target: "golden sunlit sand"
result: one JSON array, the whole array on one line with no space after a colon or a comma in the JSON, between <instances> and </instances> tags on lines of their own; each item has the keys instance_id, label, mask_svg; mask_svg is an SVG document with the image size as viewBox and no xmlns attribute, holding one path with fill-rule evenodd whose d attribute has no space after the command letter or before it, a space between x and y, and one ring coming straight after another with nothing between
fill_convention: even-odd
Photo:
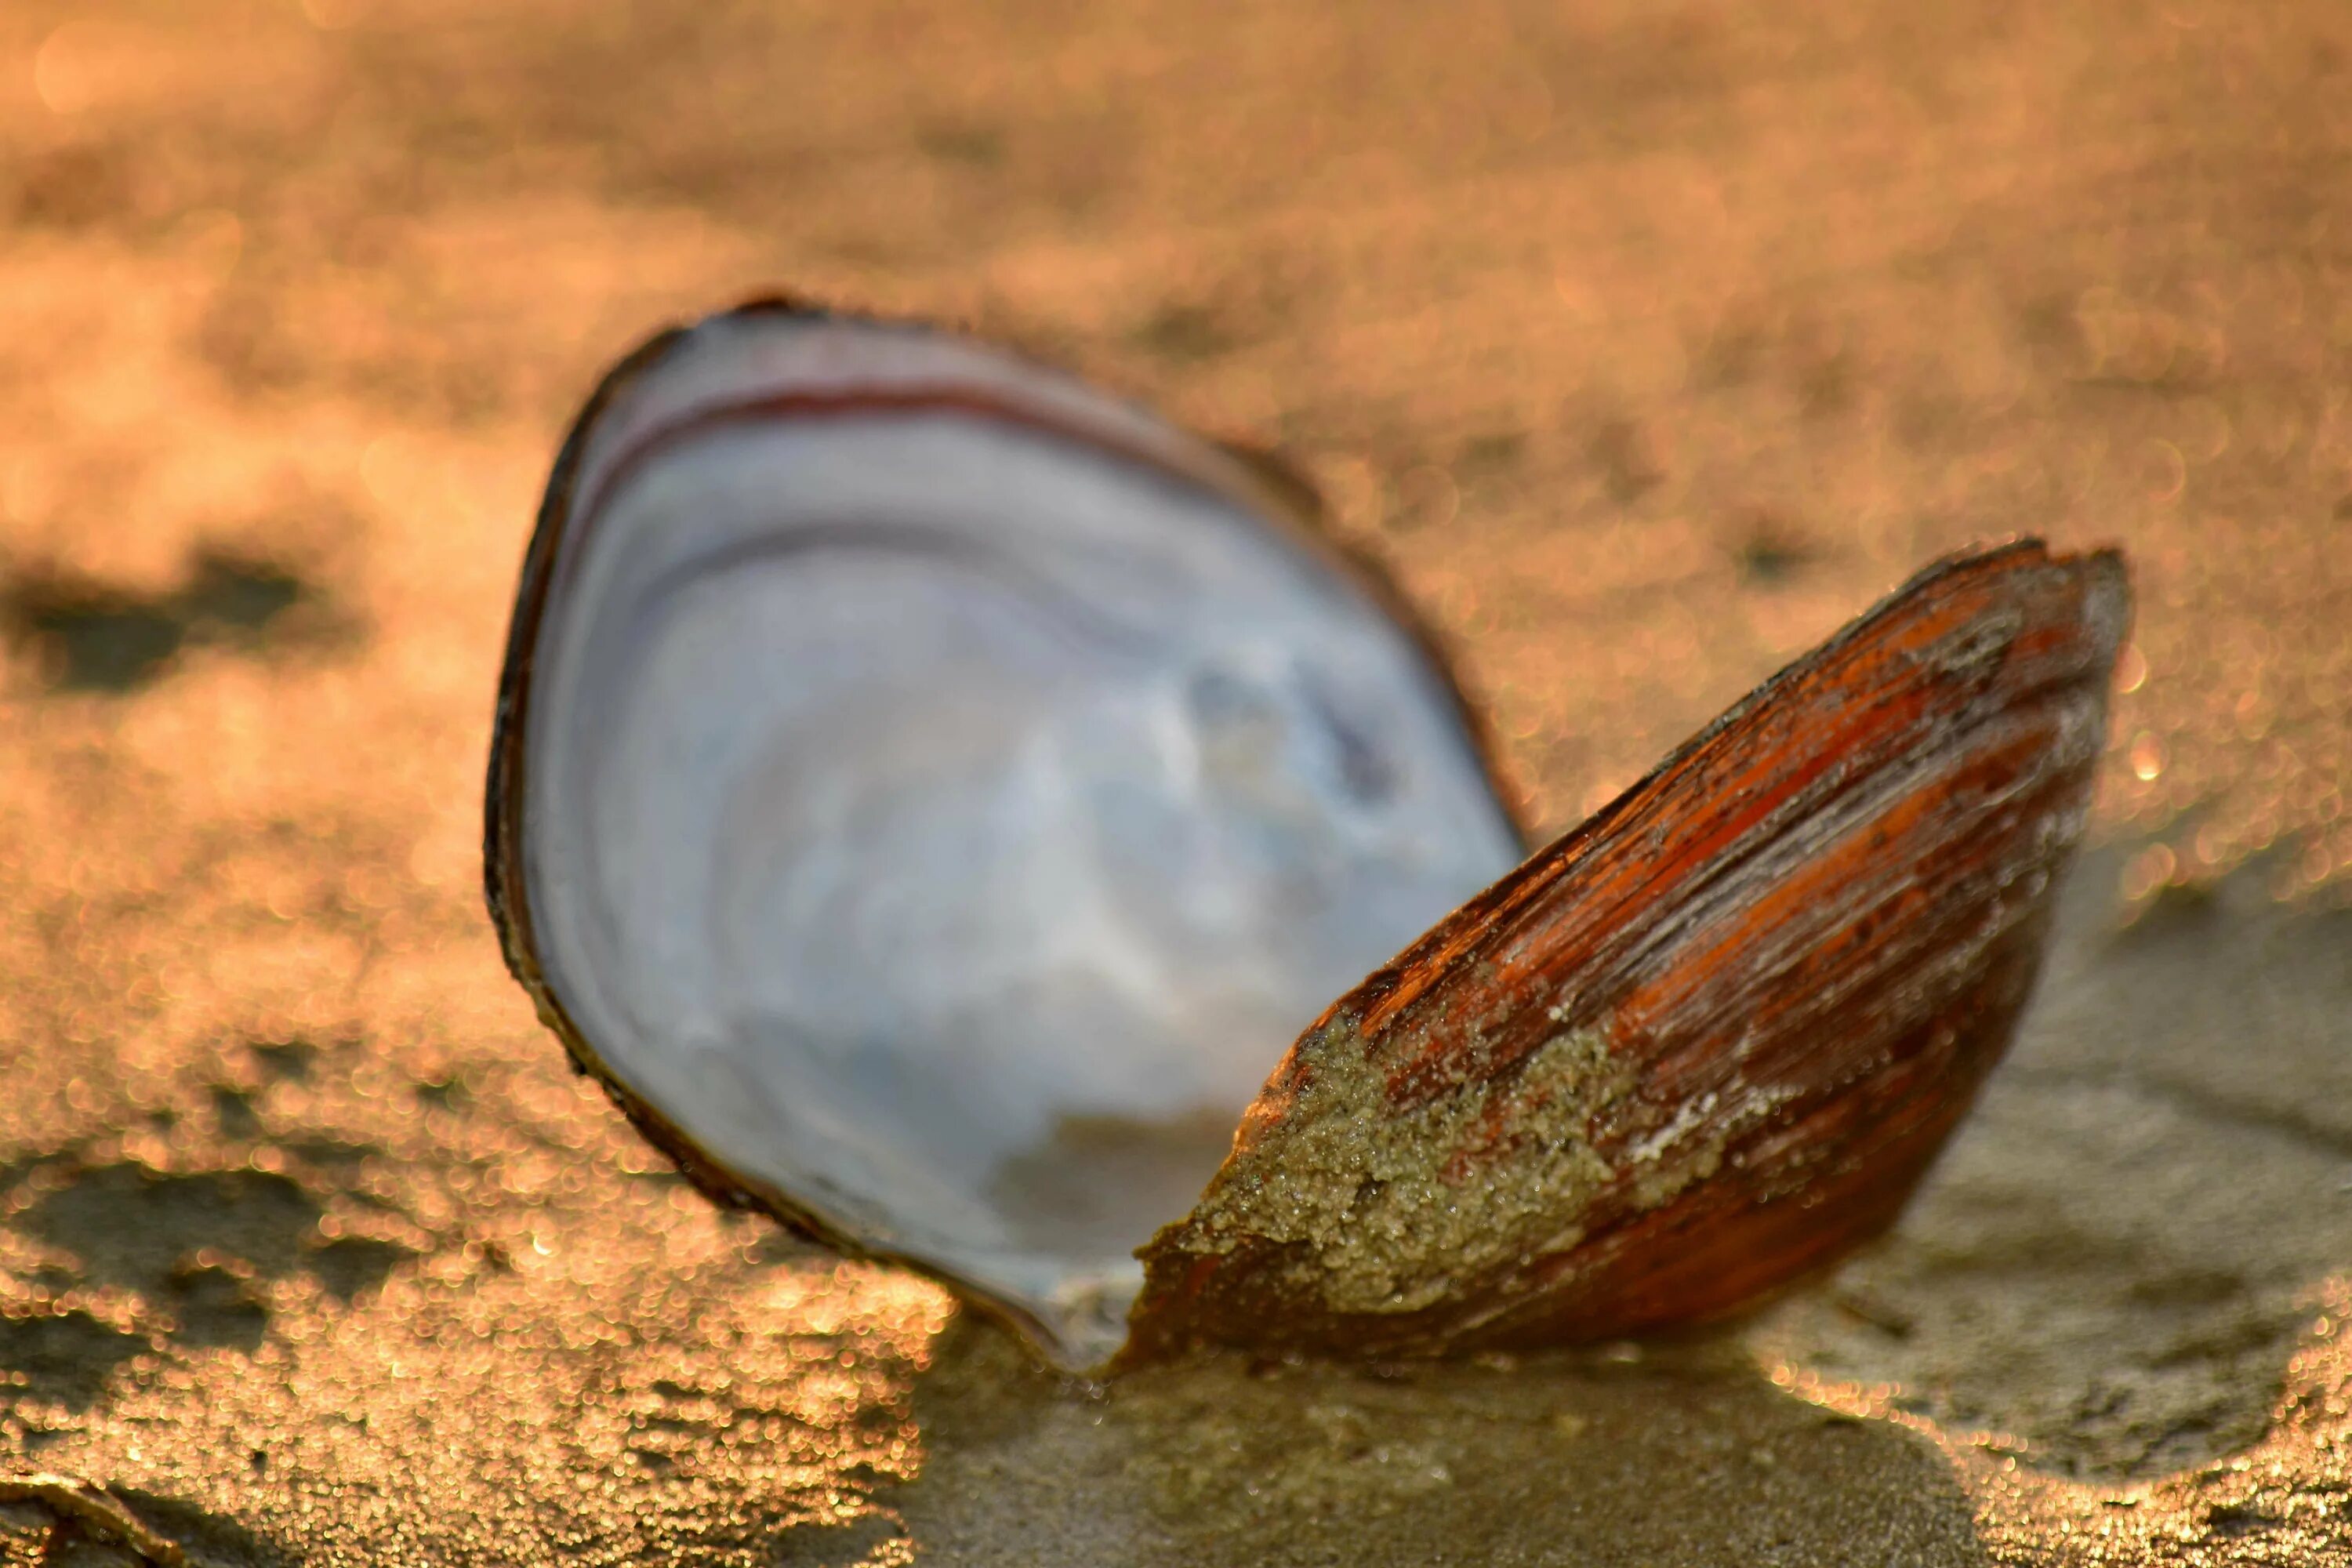
<instances>
[{"instance_id":1,"label":"golden sunlit sand","mask_svg":"<svg viewBox=\"0 0 2352 1568\"><path fill-rule=\"evenodd\" d=\"M1562 6L556 5L528 0L11 0L0 19L0 1562L320 1563L2324 1563L2352 1558L2352 14L2336 5ZM1892 1239L1729 1339L1385 1373L1206 1361L1087 1396L1053 1384L928 1284L814 1255L696 1197L567 1065L503 971L479 900L480 784L498 660L530 514L560 430L603 366L659 323L771 288L974 323L1219 432L1283 447L1429 608L1494 714L1532 816L1557 830L1933 554L2020 530L2130 551L2140 601L2088 857L2041 1005L1942 1168Z\"/></svg>"}]
</instances>

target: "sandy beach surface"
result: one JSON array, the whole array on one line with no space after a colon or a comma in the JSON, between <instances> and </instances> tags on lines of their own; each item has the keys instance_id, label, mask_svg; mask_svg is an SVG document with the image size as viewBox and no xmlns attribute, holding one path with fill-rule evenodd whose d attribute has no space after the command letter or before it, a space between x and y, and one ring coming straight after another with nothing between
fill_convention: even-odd
<instances>
[{"instance_id":1,"label":"sandy beach surface","mask_svg":"<svg viewBox=\"0 0 2352 1568\"><path fill-rule=\"evenodd\" d=\"M1630 4L654 4L649 0L8 0L0 18L0 1564L2352 1564L2352 10L2336 3ZM1564 828L1736 696L1942 550L2020 531L2130 550L2140 594L2097 816L2041 999L1979 1109L1892 1237L1730 1333L1454 1366L1342 1369L1208 1358L1091 1393L1058 1385L928 1283L814 1253L697 1196L568 1066L502 969L479 900L480 785L493 686L524 534L557 436L602 367L658 324L775 287L1001 333L1219 433L1283 449L1428 608L1494 717L1528 813Z\"/></svg>"}]
</instances>

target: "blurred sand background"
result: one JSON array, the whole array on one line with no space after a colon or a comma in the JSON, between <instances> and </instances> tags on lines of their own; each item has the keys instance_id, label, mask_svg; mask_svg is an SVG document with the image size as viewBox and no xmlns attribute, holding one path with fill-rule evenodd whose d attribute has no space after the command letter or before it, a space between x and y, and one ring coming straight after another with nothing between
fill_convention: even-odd
<instances>
[{"instance_id":1,"label":"blurred sand background","mask_svg":"<svg viewBox=\"0 0 2352 1568\"><path fill-rule=\"evenodd\" d=\"M2352 1563L2352 10L2333 2L1753 5L1738 0L1286 6L337 0L8 0L0 26L0 1564L216 1563ZM928 1285L809 1254L695 1197L567 1068L501 970L478 895L479 786L496 664L527 523L558 433L603 366L660 322L774 286L1000 332L1213 430L1284 448L1430 608L1494 713L1532 815L1564 827L1748 686L1937 552L2011 531L2129 546L2142 601L2101 794L2101 847L2076 877L2063 952L2013 1059L1895 1237L1735 1336L1450 1369L1175 1368L1090 1399L1051 1385Z\"/></svg>"}]
</instances>

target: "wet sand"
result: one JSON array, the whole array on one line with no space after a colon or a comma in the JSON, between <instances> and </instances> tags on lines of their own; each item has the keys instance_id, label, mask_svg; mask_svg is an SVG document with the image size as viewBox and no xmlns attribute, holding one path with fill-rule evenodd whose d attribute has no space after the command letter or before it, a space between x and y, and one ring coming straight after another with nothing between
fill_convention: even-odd
<instances>
[{"instance_id":1,"label":"wet sand","mask_svg":"<svg viewBox=\"0 0 2352 1568\"><path fill-rule=\"evenodd\" d=\"M23 1L0 17L0 1565L126 1560L51 1474L101 1488L156 1542L216 1563L2352 1563L2352 16L2335 6L1881 7L1359 5L1315 16L1202 6L583 7L414 0ZM810 1254L696 1197L575 1078L502 972L478 900L479 773L509 594L553 440L600 367L658 322L775 286L1005 333L1210 428L1286 450L1428 606L1491 710L1530 813L1564 827L1744 689L1940 550L2023 528L2132 551L2141 599L2088 859L2042 996L1979 1110L1892 1238L1730 1335L1456 1367L1347 1370L1207 1360L1091 1395L1047 1381L929 1285Z\"/></svg>"}]
</instances>

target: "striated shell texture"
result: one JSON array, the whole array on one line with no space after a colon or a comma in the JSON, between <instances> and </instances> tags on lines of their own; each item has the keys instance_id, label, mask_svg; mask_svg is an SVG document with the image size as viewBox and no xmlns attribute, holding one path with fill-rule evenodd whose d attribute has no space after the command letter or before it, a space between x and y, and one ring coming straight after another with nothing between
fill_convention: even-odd
<instances>
[{"instance_id":1,"label":"striated shell texture","mask_svg":"<svg viewBox=\"0 0 2352 1568\"><path fill-rule=\"evenodd\" d=\"M509 963L575 1057L700 1184L836 1247L919 1267L1021 1329L1057 1364L1095 1371L1215 1342L1344 1355L1426 1354L1621 1334L1733 1314L1890 1223L2004 1047L2038 969L2055 881L2082 832L2129 593L2115 555L2056 556L2030 540L1942 562L1751 695L1593 819L1528 859L1445 666L1382 578L1320 540L1295 483L1047 369L937 331L771 304L659 337L611 374L560 457L522 576L490 760L486 879Z\"/></svg>"},{"instance_id":2,"label":"striated shell texture","mask_svg":"<svg viewBox=\"0 0 2352 1568\"><path fill-rule=\"evenodd\" d=\"M1295 1046L1245 1119L1234 1153L1192 1215L1152 1241L1134 1354L1206 1340L1351 1353L1426 1353L1610 1337L1729 1316L1889 1225L2006 1047L2041 963L2057 878L2083 831L2129 596L2118 557L2055 558L2032 541L1938 564L1734 708L1633 788L1461 910L1337 1004Z\"/></svg>"}]
</instances>

